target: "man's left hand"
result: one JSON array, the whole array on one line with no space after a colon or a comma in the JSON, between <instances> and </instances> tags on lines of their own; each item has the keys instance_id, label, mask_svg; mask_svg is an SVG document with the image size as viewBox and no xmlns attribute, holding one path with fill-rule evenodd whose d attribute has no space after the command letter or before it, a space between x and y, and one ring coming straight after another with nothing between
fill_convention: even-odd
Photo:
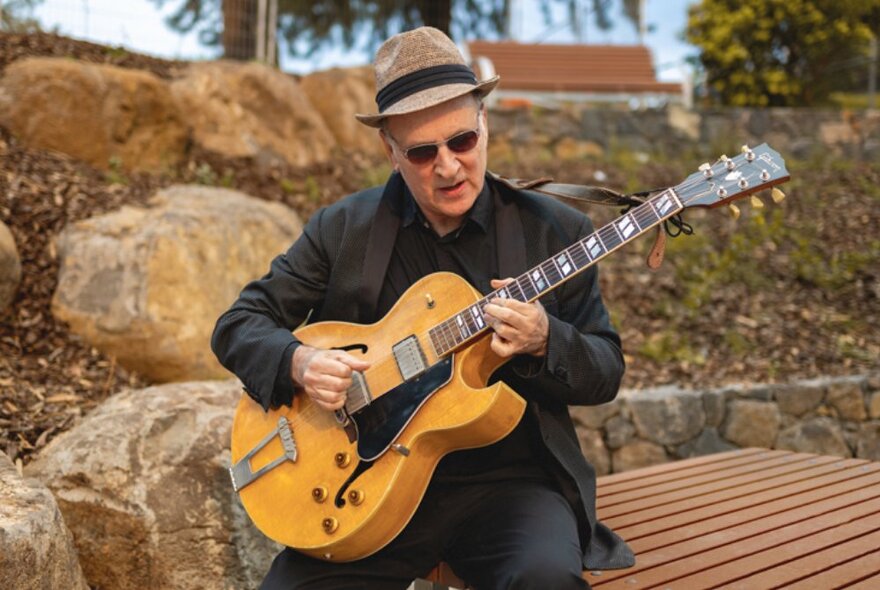
<instances>
[{"instance_id":1,"label":"man's left hand","mask_svg":"<svg viewBox=\"0 0 880 590\"><path fill-rule=\"evenodd\" d=\"M545 355L549 331L549 321L545 310L539 302L527 303L508 298L493 298L484 309L489 324L494 331L490 348L497 354L503 357L508 357L518 354L529 354L540 357ZM499 289L514 280L509 278L501 280L491 280L492 289Z\"/></svg>"}]
</instances>

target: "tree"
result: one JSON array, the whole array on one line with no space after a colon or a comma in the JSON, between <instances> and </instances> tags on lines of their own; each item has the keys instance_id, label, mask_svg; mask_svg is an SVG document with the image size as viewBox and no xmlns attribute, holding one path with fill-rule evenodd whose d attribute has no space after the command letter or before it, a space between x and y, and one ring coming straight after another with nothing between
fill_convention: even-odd
<instances>
[{"instance_id":1,"label":"tree","mask_svg":"<svg viewBox=\"0 0 880 590\"><path fill-rule=\"evenodd\" d=\"M400 31L423 25L439 28L454 38L484 37L496 38L506 30L511 0L278 0L278 32L286 41L291 55L306 58L329 47L372 51L385 39ZM167 22L175 30L182 32L197 30L201 41L209 45L223 44L225 56L240 59L254 58L257 0L179 0L180 4ZM615 3L624 2L626 17L638 22L638 0L591 0L591 12L599 28L608 29L611 25L610 10ZM580 0L540 0L545 20L549 24L551 5L566 6L571 16L583 8ZM152 0L160 7L170 0Z\"/></svg>"},{"instance_id":2,"label":"tree","mask_svg":"<svg viewBox=\"0 0 880 590\"><path fill-rule=\"evenodd\" d=\"M38 21L32 17L33 9L43 0L8 0L5 2L0 2L0 31L15 33L28 33L39 31L40 27Z\"/></svg>"},{"instance_id":3,"label":"tree","mask_svg":"<svg viewBox=\"0 0 880 590\"><path fill-rule=\"evenodd\" d=\"M877 36L880 0L704 0L690 8L686 34L687 40L700 48L699 63L703 68L710 91L721 104L737 106L806 106L826 103L832 91L850 86L867 70L867 53L871 36Z\"/></svg>"}]
</instances>

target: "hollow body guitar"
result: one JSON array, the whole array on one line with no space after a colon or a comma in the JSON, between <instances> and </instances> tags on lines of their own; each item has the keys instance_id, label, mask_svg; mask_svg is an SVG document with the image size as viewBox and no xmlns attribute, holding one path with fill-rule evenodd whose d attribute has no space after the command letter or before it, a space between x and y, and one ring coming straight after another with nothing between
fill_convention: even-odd
<instances>
[{"instance_id":1,"label":"hollow body guitar","mask_svg":"<svg viewBox=\"0 0 880 590\"><path fill-rule=\"evenodd\" d=\"M371 363L369 370L355 374L344 409L335 413L324 410L304 395L296 395L291 406L265 411L247 395L242 396L233 420L230 475L249 517L267 537L317 558L333 561L350 561L370 555L388 543L406 526L421 501L438 461L450 451L489 445L510 433L524 414L525 401L501 381L487 386L488 378L505 360L492 352L483 307L495 296L532 302L624 244L689 206L714 207L789 179L783 160L764 144L733 159L723 158L713 165L706 165L679 185L652 196L646 202L515 279L505 287L483 296L458 275L434 273L413 284L383 319L370 325L328 321L302 327L293 333L301 341L317 348L342 349Z\"/></svg>"}]
</instances>

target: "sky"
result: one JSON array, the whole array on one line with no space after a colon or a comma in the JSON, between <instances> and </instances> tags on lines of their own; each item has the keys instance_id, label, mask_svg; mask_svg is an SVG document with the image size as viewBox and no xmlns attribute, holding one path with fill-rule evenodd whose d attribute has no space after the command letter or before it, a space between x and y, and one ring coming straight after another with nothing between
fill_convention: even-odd
<instances>
[{"instance_id":1,"label":"sky","mask_svg":"<svg viewBox=\"0 0 880 590\"><path fill-rule=\"evenodd\" d=\"M44 0L34 13L46 29L57 28L61 34L106 44L121 45L134 51L167 58L192 59L217 57L218 49L201 46L194 34L183 36L170 30L162 20L183 0L165 0L163 9L157 8L158 0ZM652 51L658 79L678 83L686 78L689 69L684 62L685 57L697 53L695 48L680 39L686 24L687 8L695 0L646 0L646 21L650 31L645 38L645 43ZM551 26L546 25L539 10L537 0L514 0L513 32L516 39L523 42L570 43L577 40L563 11L553 14ZM284 71L302 74L335 66L350 66L368 64L372 56L359 52L326 51L318 60L295 60L282 52L281 67ZM638 39L633 26L621 16L615 13L616 28L606 32L598 30L588 17L582 32L582 41L594 44L635 44ZM592 2L581 0L582 5L587 8Z\"/></svg>"}]
</instances>

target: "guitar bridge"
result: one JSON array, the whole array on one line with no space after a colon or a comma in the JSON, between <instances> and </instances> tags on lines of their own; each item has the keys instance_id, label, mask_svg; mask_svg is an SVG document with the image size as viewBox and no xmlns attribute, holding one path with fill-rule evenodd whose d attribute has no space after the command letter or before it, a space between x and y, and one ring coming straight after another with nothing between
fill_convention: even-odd
<instances>
[{"instance_id":1,"label":"guitar bridge","mask_svg":"<svg viewBox=\"0 0 880 590\"><path fill-rule=\"evenodd\" d=\"M286 461L296 462L297 456L297 449L289 423L285 416L280 416L276 428L265 437L250 451L229 469L234 491L238 492L261 476ZM256 471L252 470L250 460L277 435L281 442L284 454Z\"/></svg>"},{"instance_id":2,"label":"guitar bridge","mask_svg":"<svg viewBox=\"0 0 880 590\"><path fill-rule=\"evenodd\" d=\"M428 369L427 360L415 335L412 335L392 346L392 351L400 373L405 382L424 373Z\"/></svg>"}]
</instances>

